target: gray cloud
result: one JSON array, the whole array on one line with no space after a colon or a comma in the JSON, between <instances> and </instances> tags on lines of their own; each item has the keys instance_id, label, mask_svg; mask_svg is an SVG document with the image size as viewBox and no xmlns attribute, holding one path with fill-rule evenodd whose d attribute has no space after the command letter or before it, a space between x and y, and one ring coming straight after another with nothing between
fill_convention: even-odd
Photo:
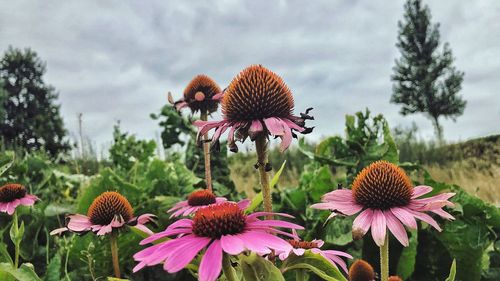
<instances>
[{"instance_id":1,"label":"gray cloud","mask_svg":"<svg viewBox=\"0 0 500 281\"><path fill-rule=\"evenodd\" d=\"M162 1L144 3L129 1L20 1L0 3L0 50L5 50L8 45L34 48L48 64L47 81L60 91L60 100L66 125L72 132L76 132L78 112L84 113L84 132L99 144L111 140L112 125L119 119L125 129L145 138L152 138L159 129L148 113L158 111L166 101L165 92L171 89L178 97L193 75L205 72L225 87L241 69L251 64L260 63L280 74L295 94L297 112L314 106L316 132L310 137L317 139L323 136L343 133L344 116L368 107L375 113L383 113L392 125L407 125L414 121L419 125L422 137L433 137L431 122L421 115L403 117L398 114L398 106L389 103L392 85L390 79L394 59L399 55L395 46L397 31L397 21L402 18L403 7L401 1L316 1L309 3L298 1ZM442 39L451 44L458 68L466 72L462 94L469 103L465 113L456 123L444 121L446 138L452 140L463 139L499 132L497 121L500 117L500 79L500 37L492 35L500 30L500 1L451 1L427 1L433 13L433 20L441 23Z\"/></svg>"}]
</instances>

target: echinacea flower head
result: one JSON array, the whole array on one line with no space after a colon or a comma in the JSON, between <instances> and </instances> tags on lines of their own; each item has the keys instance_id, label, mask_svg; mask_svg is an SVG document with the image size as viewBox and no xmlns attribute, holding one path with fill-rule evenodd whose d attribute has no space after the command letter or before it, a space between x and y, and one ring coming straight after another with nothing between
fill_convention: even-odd
<instances>
[{"instance_id":1,"label":"echinacea flower head","mask_svg":"<svg viewBox=\"0 0 500 281\"><path fill-rule=\"evenodd\" d=\"M231 151L237 152L236 140L243 142L248 136L253 142L259 135L273 136L281 138L280 150L283 151L287 149L292 140L296 136L294 132L299 132L303 134L310 133L313 129L305 127L305 120L314 118L307 114L309 109L299 117L292 115L294 100L290 90L281 78L273 72L260 65L252 65L241 72L234 78L224 93L221 103L223 117L223 121L197 121L193 124L199 127L199 136L203 135L210 130L215 128L215 132L212 138L212 143L217 145L220 135L229 129L228 144Z\"/></svg>"},{"instance_id":2,"label":"echinacea flower head","mask_svg":"<svg viewBox=\"0 0 500 281\"><path fill-rule=\"evenodd\" d=\"M23 185L19 184L10 183L0 187L0 212L4 212L10 215L14 214L16 208L20 205L28 206L32 206L39 198L34 195L28 194L26 189Z\"/></svg>"},{"instance_id":3,"label":"echinacea flower head","mask_svg":"<svg viewBox=\"0 0 500 281\"><path fill-rule=\"evenodd\" d=\"M133 208L127 199L118 192L111 191L109 192L105 192L95 198L89 208L86 216L81 214L68 215L66 227L60 228L52 231L50 235L58 234L67 231L83 234L91 231L100 236L112 233L115 230L121 229L125 225L133 226L147 233L152 234L152 232L144 225L148 222L152 222L155 217L154 215L146 214L136 217L134 217Z\"/></svg>"},{"instance_id":4,"label":"echinacea flower head","mask_svg":"<svg viewBox=\"0 0 500 281\"><path fill-rule=\"evenodd\" d=\"M166 212L171 213L171 217L187 216L193 214L201 208L205 207L209 205L221 203L226 201L227 199L223 197L216 197L213 192L207 189L199 190L194 191L188 196L187 200L181 201L175 204L172 208Z\"/></svg>"},{"instance_id":5,"label":"echinacea flower head","mask_svg":"<svg viewBox=\"0 0 500 281\"><path fill-rule=\"evenodd\" d=\"M300 226L286 221L259 219L262 217L272 215L287 217L293 217L287 214L260 212L245 215L244 209L249 205L248 199L238 203L228 202L212 205L199 209L192 219L182 219L172 224L165 230L149 237L141 241L141 245L147 244L166 237L174 237L174 238L149 247L135 254L134 259L139 262L133 271L136 272L146 266L152 266L163 263L163 269L170 273L178 272L188 265L201 250L206 249L201 260L198 272L200 281L215 281L221 272L223 252L235 256L245 251L250 251L260 254L268 254L273 251L277 252L290 251L293 247L285 240L275 235L278 234L293 237L293 235L277 228L304 229Z\"/></svg>"},{"instance_id":6,"label":"echinacea flower head","mask_svg":"<svg viewBox=\"0 0 500 281\"><path fill-rule=\"evenodd\" d=\"M393 164L386 161L377 161L364 168L355 178L352 185L352 189L343 189L335 190L326 194L322 198L323 203L313 204L311 208L332 210L333 214L329 218L339 214L350 216L361 212L353 222L353 238L358 239L365 235L370 228L373 239L378 246L382 246L385 240L387 227L403 246L408 246L408 237L404 225L412 229L417 229L416 219L422 220L440 231L441 229L435 220L425 212L430 212L450 220L455 219L441 208L446 206L453 207L453 203L447 200L456 194L454 193L445 193L425 198L418 198L432 191L432 187L426 186L419 186L413 187L411 181L404 170Z\"/></svg>"},{"instance_id":7,"label":"echinacea flower head","mask_svg":"<svg viewBox=\"0 0 500 281\"><path fill-rule=\"evenodd\" d=\"M180 111L182 108L189 107L193 113L200 111L208 114L217 111L218 105L222 97L222 91L215 81L206 75L198 75L192 79L184 91L183 98L178 101L174 102L170 92L168 98L170 103L174 105L177 111Z\"/></svg>"},{"instance_id":8,"label":"echinacea flower head","mask_svg":"<svg viewBox=\"0 0 500 281\"><path fill-rule=\"evenodd\" d=\"M373 268L369 263L365 261L360 259L361 260L356 260L351 266L349 269L349 281L375 281L375 272Z\"/></svg>"},{"instance_id":9,"label":"echinacea flower head","mask_svg":"<svg viewBox=\"0 0 500 281\"><path fill-rule=\"evenodd\" d=\"M348 272L346 264L340 257L352 258L351 255L341 251L331 250L323 250L319 249L323 246L324 242L323 240L302 241L296 234L294 229L293 232L296 236L292 239L287 240L293 248L289 251L279 252L275 253L277 254L281 260L287 259L289 255L293 253L297 256L302 256L308 250L315 254L319 254L329 261L334 267L340 266L346 273Z\"/></svg>"}]
</instances>

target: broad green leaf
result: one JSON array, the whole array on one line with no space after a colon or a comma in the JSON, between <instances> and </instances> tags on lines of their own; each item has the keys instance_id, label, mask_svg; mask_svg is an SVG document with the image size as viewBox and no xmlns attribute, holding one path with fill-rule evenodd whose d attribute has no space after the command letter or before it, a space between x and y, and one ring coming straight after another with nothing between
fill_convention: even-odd
<instances>
[{"instance_id":1,"label":"broad green leaf","mask_svg":"<svg viewBox=\"0 0 500 281\"><path fill-rule=\"evenodd\" d=\"M276 267L269 261L259 256L252 252L249 256L243 255L239 256L240 261L244 280L249 281L253 281L257 280L262 281L285 281L285 280L279 269Z\"/></svg>"},{"instance_id":2,"label":"broad green leaf","mask_svg":"<svg viewBox=\"0 0 500 281\"><path fill-rule=\"evenodd\" d=\"M47 281L60 281L61 279L61 274L60 276L61 268L61 255L57 252L51 260L47 267L44 280Z\"/></svg>"},{"instance_id":3,"label":"broad green leaf","mask_svg":"<svg viewBox=\"0 0 500 281\"><path fill-rule=\"evenodd\" d=\"M353 241L352 236L352 225L354 220L354 216L348 217L342 217L338 216L338 217L332 219L326 224L325 229L325 234L324 238L325 242L341 246L347 245Z\"/></svg>"},{"instance_id":4,"label":"broad green leaf","mask_svg":"<svg viewBox=\"0 0 500 281\"><path fill-rule=\"evenodd\" d=\"M253 198L250 205L246 210L247 213L251 212L258 208L263 201L263 195L261 190L254 198ZM271 191L272 193L272 190L279 180L280 177L284 169L286 162L287 161L284 161L280 168L275 174L271 180L270 185Z\"/></svg>"},{"instance_id":5,"label":"broad green leaf","mask_svg":"<svg viewBox=\"0 0 500 281\"><path fill-rule=\"evenodd\" d=\"M403 247L403 249L397 265L397 275L401 277L404 280L409 279L413 273L415 269L418 241L418 232L419 231L415 230L410 231L411 236L409 239L409 247Z\"/></svg>"},{"instance_id":6,"label":"broad green leaf","mask_svg":"<svg viewBox=\"0 0 500 281\"><path fill-rule=\"evenodd\" d=\"M10 275L19 281L42 281L35 272L32 264L29 263L25 263L21 265L18 269L14 269L12 265L8 263L0 263L0 272L4 272Z\"/></svg>"},{"instance_id":7,"label":"broad green leaf","mask_svg":"<svg viewBox=\"0 0 500 281\"><path fill-rule=\"evenodd\" d=\"M450 270L450 274L449 275L446 279L445 281L455 281L456 273L456 260L454 259L451 266Z\"/></svg>"},{"instance_id":8,"label":"broad green leaf","mask_svg":"<svg viewBox=\"0 0 500 281\"><path fill-rule=\"evenodd\" d=\"M0 242L0 262L7 262L11 264L13 264L12 258L11 257L7 249L5 244Z\"/></svg>"},{"instance_id":9,"label":"broad green leaf","mask_svg":"<svg viewBox=\"0 0 500 281\"><path fill-rule=\"evenodd\" d=\"M308 250L302 256L290 255L283 263L280 270L284 273L291 270L308 270L320 277L324 280L331 281L347 281L347 280L340 271L337 267L336 267L329 261L319 254L315 254Z\"/></svg>"}]
</instances>

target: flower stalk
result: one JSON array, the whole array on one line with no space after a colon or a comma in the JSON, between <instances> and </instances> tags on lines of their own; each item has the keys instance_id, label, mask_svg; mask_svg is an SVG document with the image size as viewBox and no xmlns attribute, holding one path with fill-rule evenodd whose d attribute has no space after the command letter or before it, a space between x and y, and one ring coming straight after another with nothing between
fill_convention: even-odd
<instances>
[{"instance_id":1,"label":"flower stalk","mask_svg":"<svg viewBox=\"0 0 500 281\"><path fill-rule=\"evenodd\" d=\"M264 212L272 212L272 200L270 186L269 176L266 170L266 165L268 161L268 144L266 136L267 135L261 134L255 140L257 156L257 161L261 184L261 188L263 196Z\"/></svg>"},{"instance_id":2,"label":"flower stalk","mask_svg":"<svg viewBox=\"0 0 500 281\"><path fill-rule=\"evenodd\" d=\"M117 239L117 235L116 233L112 233L110 236L111 251L112 255L112 260L113 264L114 274L116 278L120 278L120 272L119 261L118 250Z\"/></svg>"},{"instance_id":3,"label":"flower stalk","mask_svg":"<svg viewBox=\"0 0 500 281\"><path fill-rule=\"evenodd\" d=\"M223 260L222 267L224 275L225 276L227 281L237 281L238 279L234 270L231 264L230 258L229 255L225 254L223 256Z\"/></svg>"},{"instance_id":4,"label":"flower stalk","mask_svg":"<svg viewBox=\"0 0 500 281\"><path fill-rule=\"evenodd\" d=\"M11 231L11 238L13 242L15 247L14 258L14 267L16 270L19 266L20 247L20 243L22 239L22 233L20 233L19 228L17 211L15 211L13 215L13 223Z\"/></svg>"},{"instance_id":5,"label":"flower stalk","mask_svg":"<svg viewBox=\"0 0 500 281\"><path fill-rule=\"evenodd\" d=\"M210 151L210 144L208 140L208 133L203 134L203 147L204 155L205 173L205 177L207 188L208 190L212 191L212 183L211 172ZM208 120L208 116L207 112L203 110L200 114L200 118L203 122Z\"/></svg>"},{"instance_id":6,"label":"flower stalk","mask_svg":"<svg viewBox=\"0 0 500 281\"><path fill-rule=\"evenodd\" d=\"M388 280L389 276L389 234L387 233L386 235L384 244L380 247L380 262L381 280Z\"/></svg>"},{"instance_id":7,"label":"flower stalk","mask_svg":"<svg viewBox=\"0 0 500 281\"><path fill-rule=\"evenodd\" d=\"M306 278L306 274L305 270L299 269L297 269L296 272L296 281L303 281L307 280Z\"/></svg>"}]
</instances>

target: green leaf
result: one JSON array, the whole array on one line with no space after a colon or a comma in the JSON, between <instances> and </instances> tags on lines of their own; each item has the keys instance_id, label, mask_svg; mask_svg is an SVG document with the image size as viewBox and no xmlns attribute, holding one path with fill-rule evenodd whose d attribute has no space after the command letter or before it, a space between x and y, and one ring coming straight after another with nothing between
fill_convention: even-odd
<instances>
[{"instance_id":1,"label":"green leaf","mask_svg":"<svg viewBox=\"0 0 500 281\"><path fill-rule=\"evenodd\" d=\"M418 241L418 232L419 231L415 230L410 231L411 235L409 242L409 246L403 248L401 255L398 262L397 269L397 275L401 277L404 280L409 279L413 273L415 269Z\"/></svg>"},{"instance_id":2,"label":"green leaf","mask_svg":"<svg viewBox=\"0 0 500 281\"><path fill-rule=\"evenodd\" d=\"M456 271L456 260L454 259L451 266L450 270L450 274L449 275L445 281L455 281Z\"/></svg>"},{"instance_id":3,"label":"green leaf","mask_svg":"<svg viewBox=\"0 0 500 281\"><path fill-rule=\"evenodd\" d=\"M352 225L354 220L354 216L348 217L339 217L334 218L328 222L325 228L325 234L324 238L325 242L341 246L347 245L353 241L352 236Z\"/></svg>"},{"instance_id":4,"label":"green leaf","mask_svg":"<svg viewBox=\"0 0 500 281\"><path fill-rule=\"evenodd\" d=\"M54 257L50 260L50 262L47 267L47 269L45 275L45 281L60 281L61 279L60 273L61 265L61 255L57 252Z\"/></svg>"},{"instance_id":5,"label":"green leaf","mask_svg":"<svg viewBox=\"0 0 500 281\"><path fill-rule=\"evenodd\" d=\"M262 281L285 281L285 280L279 269L276 267L269 261L259 256L252 252L249 256L243 255L239 255L244 280L249 281L253 281L257 280Z\"/></svg>"},{"instance_id":6,"label":"green leaf","mask_svg":"<svg viewBox=\"0 0 500 281\"><path fill-rule=\"evenodd\" d=\"M247 213L251 212L258 208L263 201L263 196L262 191L261 191L253 198L250 205L246 210ZM286 162L286 160L285 160L278 171L275 174L272 179L270 183L270 188L272 193L272 190L279 180L280 177L284 169Z\"/></svg>"},{"instance_id":7,"label":"green leaf","mask_svg":"<svg viewBox=\"0 0 500 281\"><path fill-rule=\"evenodd\" d=\"M107 280L110 281L129 281L129 279L124 279L112 277L107 277Z\"/></svg>"},{"instance_id":8,"label":"green leaf","mask_svg":"<svg viewBox=\"0 0 500 281\"><path fill-rule=\"evenodd\" d=\"M334 266L331 262L319 254L315 254L308 250L301 256L291 255L284 261L280 270L284 273L291 270L308 270L312 272L324 280L333 281L348 281L343 275L338 268Z\"/></svg>"},{"instance_id":9,"label":"green leaf","mask_svg":"<svg viewBox=\"0 0 500 281\"><path fill-rule=\"evenodd\" d=\"M5 244L4 243L0 243L0 262L7 262L11 264L13 264L12 258L11 257L7 249Z\"/></svg>"},{"instance_id":10,"label":"green leaf","mask_svg":"<svg viewBox=\"0 0 500 281\"><path fill-rule=\"evenodd\" d=\"M29 263L25 263L21 265L19 269L14 269L12 265L8 263L0 263L0 272L4 272L10 275L16 279L16 280L23 281L42 281L35 272L34 269L33 265Z\"/></svg>"},{"instance_id":11,"label":"green leaf","mask_svg":"<svg viewBox=\"0 0 500 281\"><path fill-rule=\"evenodd\" d=\"M2 176L13 164L15 159L13 158L15 158L15 154L13 154L12 160L9 162L0 167L0 176Z\"/></svg>"}]
</instances>

